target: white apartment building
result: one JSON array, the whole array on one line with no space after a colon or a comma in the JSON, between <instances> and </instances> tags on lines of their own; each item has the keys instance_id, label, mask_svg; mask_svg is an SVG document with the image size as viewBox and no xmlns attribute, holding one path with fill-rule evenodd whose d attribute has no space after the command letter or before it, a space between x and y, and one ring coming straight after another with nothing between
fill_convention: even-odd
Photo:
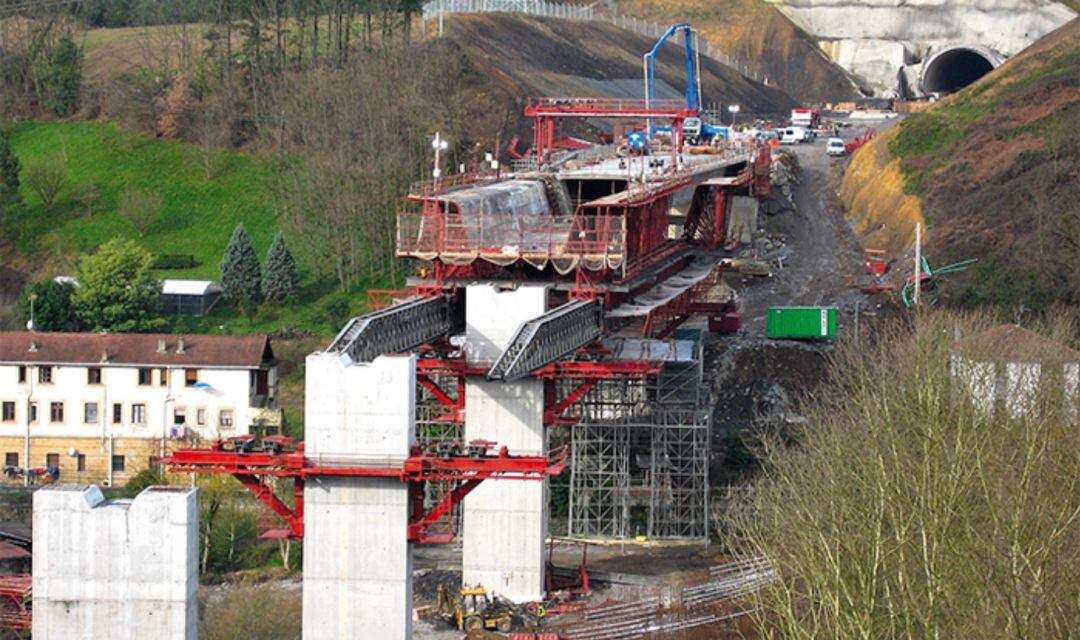
<instances>
[{"instance_id":1,"label":"white apartment building","mask_svg":"<svg viewBox=\"0 0 1080 640\"><path fill-rule=\"evenodd\" d=\"M5 467L58 467L63 481L121 483L150 465L152 458L191 443L256 432L277 433L281 427L276 364L269 340L266 336L52 333L18 332L0 334L0 453Z\"/></svg>"}]
</instances>

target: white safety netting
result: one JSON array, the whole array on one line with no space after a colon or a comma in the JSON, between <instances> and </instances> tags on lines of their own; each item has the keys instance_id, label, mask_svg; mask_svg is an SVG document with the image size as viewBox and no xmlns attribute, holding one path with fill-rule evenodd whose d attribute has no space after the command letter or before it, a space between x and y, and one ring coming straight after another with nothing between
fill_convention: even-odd
<instances>
[{"instance_id":1,"label":"white safety netting","mask_svg":"<svg viewBox=\"0 0 1080 640\"><path fill-rule=\"evenodd\" d=\"M552 265L559 274L567 274L580 265L592 270L621 268L624 260L625 222L620 218L601 219L597 218L553 215L544 182L518 179L455 190L442 196L444 212L438 215L406 214L399 217L399 253L427 260L439 259L448 264L465 265L481 259L504 267L521 260L539 269Z\"/></svg>"}]
</instances>

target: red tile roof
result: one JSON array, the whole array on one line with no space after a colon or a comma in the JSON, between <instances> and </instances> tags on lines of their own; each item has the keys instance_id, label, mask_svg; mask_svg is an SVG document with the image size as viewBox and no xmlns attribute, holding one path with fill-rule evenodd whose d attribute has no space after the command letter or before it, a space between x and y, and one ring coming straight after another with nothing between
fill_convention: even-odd
<instances>
[{"instance_id":1,"label":"red tile roof","mask_svg":"<svg viewBox=\"0 0 1080 640\"><path fill-rule=\"evenodd\" d=\"M61 333L38 332L0 332L0 363L13 364L30 363L91 365L89 364L166 366L189 367L256 368L274 358L268 337L258 336L147 334ZM180 339L184 340L184 353L177 352ZM164 352L158 350L162 339L166 347Z\"/></svg>"},{"instance_id":2,"label":"red tile roof","mask_svg":"<svg viewBox=\"0 0 1080 640\"><path fill-rule=\"evenodd\" d=\"M1017 325L1008 324L998 326L958 341L953 346L953 351L981 361L1018 362L1080 362L1080 352L1060 343Z\"/></svg>"}]
</instances>

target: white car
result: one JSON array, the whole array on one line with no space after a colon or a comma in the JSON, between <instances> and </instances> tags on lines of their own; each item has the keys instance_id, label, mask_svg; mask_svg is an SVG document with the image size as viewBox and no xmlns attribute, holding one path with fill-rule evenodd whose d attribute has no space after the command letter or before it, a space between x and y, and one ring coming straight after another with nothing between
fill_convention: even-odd
<instances>
[{"instance_id":1,"label":"white car","mask_svg":"<svg viewBox=\"0 0 1080 640\"><path fill-rule=\"evenodd\" d=\"M846 146L844 141L840 138L834 138L829 138L826 145L826 153L831 156L842 156L846 155Z\"/></svg>"}]
</instances>

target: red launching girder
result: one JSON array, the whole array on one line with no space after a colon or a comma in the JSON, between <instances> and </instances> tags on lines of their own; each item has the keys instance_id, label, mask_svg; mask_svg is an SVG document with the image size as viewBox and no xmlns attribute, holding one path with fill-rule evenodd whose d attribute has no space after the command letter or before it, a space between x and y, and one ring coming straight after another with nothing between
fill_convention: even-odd
<instances>
[{"instance_id":1,"label":"red launching girder","mask_svg":"<svg viewBox=\"0 0 1080 640\"><path fill-rule=\"evenodd\" d=\"M560 474L566 467L568 451L564 448L552 451L550 457L510 455L505 446L495 451L493 443L481 442L471 443L468 448L469 454L441 456L415 448L411 456L400 459L383 458L375 459L356 456L306 455L301 442L296 451L285 451L276 446L267 451L253 450L253 439L241 437L228 441L219 441L209 448L187 448L178 450L161 461L169 472L224 473L233 475L258 498L285 521L286 528L267 531L262 537L302 539L303 535L303 489L306 478L313 476L392 478L409 485L413 507L407 531L408 541L420 543L447 543L453 535L432 532L428 529L445 516L485 479L541 480L547 476ZM449 482L455 485L431 511L425 513L423 507L426 482ZM277 496L270 484L274 478L293 478L296 505L292 508ZM282 441L278 440L271 444L280 445Z\"/></svg>"}]
</instances>

